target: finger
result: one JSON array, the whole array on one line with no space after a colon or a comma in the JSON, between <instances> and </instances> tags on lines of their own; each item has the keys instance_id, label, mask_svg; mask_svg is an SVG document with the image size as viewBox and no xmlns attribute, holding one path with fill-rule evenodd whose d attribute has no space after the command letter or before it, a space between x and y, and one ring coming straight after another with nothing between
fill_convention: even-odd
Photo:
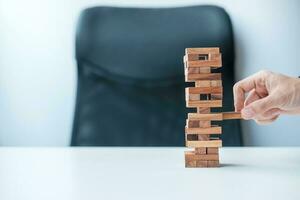
<instances>
[{"instance_id":1,"label":"finger","mask_svg":"<svg viewBox=\"0 0 300 200\"><path fill-rule=\"evenodd\" d=\"M274 118L265 120L255 120L256 123L260 125L266 125L271 123L275 121L279 116L275 116Z\"/></svg>"},{"instance_id":2,"label":"finger","mask_svg":"<svg viewBox=\"0 0 300 200\"><path fill-rule=\"evenodd\" d=\"M276 108L276 102L274 97L270 95L266 97L253 102L248 105L241 111L242 113L242 117L245 119L250 119L254 118L259 115L261 115L267 111L273 108Z\"/></svg>"},{"instance_id":3,"label":"finger","mask_svg":"<svg viewBox=\"0 0 300 200\"><path fill-rule=\"evenodd\" d=\"M244 107L245 107L251 103L255 101L260 99L260 97L257 93L255 89L254 89L251 91L250 92L246 99L245 98Z\"/></svg>"},{"instance_id":4,"label":"finger","mask_svg":"<svg viewBox=\"0 0 300 200\"><path fill-rule=\"evenodd\" d=\"M260 75L256 74L253 75L248 77L236 83L233 88L234 98L234 102L235 110L236 112L240 112L242 110L244 103L245 98L245 94L253 89L255 89L256 83L255 85L256 80L260 78Z\"/></svg>"}]
</instances>

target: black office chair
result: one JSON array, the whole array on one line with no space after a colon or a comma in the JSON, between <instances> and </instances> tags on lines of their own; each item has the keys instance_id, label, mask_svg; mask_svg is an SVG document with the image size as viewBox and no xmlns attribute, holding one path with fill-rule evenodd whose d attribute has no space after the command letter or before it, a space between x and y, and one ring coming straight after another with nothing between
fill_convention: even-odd
<instances>
[{"instance_id":1,"label":"black office chair","mask_svg":"<svg viewBox=\"0 0 300 200\"><path fill-rule=\"evenodd\" d=\"M185 106L184 88L185 88L182 56L186 47L220 47L223 58L223 66L221 70L223 74L224 102L223 110L233 110L232 88L234 81L234 52L232 28L229 16L222 8L214 6L194 6L192 7L168 8L136 8L96 7L87 9L82 12L77 29L76 42L76 57L78 66L78 85L74 125L71 145L76 146L184 146L184 129L187 110ZM241 134L239 121L228 121L223 123L223 132L222 137L224 145L236 146L241 145Z\"/></svg>"}]
</instances>

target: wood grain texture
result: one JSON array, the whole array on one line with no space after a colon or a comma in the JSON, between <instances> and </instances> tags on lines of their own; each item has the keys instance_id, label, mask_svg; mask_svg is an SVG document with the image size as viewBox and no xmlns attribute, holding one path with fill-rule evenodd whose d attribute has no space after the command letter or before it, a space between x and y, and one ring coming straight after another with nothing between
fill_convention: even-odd
<instances>
[{"instance_id":1,"label":"wood grain texture","mask_svg":"<svg viewBox=\"0 0 300 200\"><path fill-rule=\"evenodd\" d=\"M187 161L196 160L207 161L209 160L214 161L218 161L219 159L219 155L215 154L207 154L199 155L195 154L192 152L185 152L185 158Z\"/></svg>"},{"instance_id":2,"label":"wood grain texture","mask_svg":"<svg viewBox=\"0 0 300 200\"><path fill-rule=\"evenodd\" d=\"M185 130L185 133L188 134L221 134L222 132L222 127L218 126L217 127L213 127L201 128L203 127L199 128L187 128L186 126Z\"/></svg>"},{"instance_id":3,"label":"wood grain texture","mask_svg":"<svg viewBox=\"0 0 300 200\"><path fill-rule=\"evenodd\" d=\"M218 47L211 47L207 48L186 48L185 51L186 54L216 54L220 53L220 51Z\"/></svg>"},{"instance_id":4,"label":"wood grain texture","mask_svg":"<svg viewBox=\"0 0 300 200\"><path fill-rule=\"evenodd\" d=\"M207 154L219 154L219 148L215 147L208 147L207 149L206 147Z\"/></svg>"},{"instance_id":5,"label":"wood grain texture","mask_svg":"<svg viewBox=\"0 0 300 200\"><path fill-rule=\"evenodd\" d=\"M203 147L199 148L195 148L194 154L195 153L196 155L200 155L207 154L207 148Z\"/></svg>"},{"instance_id":6,"label":"wood grain texture","mask_svg":"<svg viewBox=\"0 0 300 200\"><path fill-rule=\"evenodd\" d=\"M220 166L219 161L220 160L210 161L212 160L206 162L209 162L207 163L207 167L219 167ZM196 165L197 167L197 163L196 161Z\"/></svg>"},{"instance_id":7,"label":"wood grain texture","mask_svg":"<svg viewBox=\"0 0 300 200\"><path fill-rule=\"evenodd\" d=\"M189 81L204 80L221 80L221 73L212 73L208 74L187 74L185 77L187 82Z\"/></svg>"},{"instance_id":8,"label":"wood grain texture","mask_svg":"<svg viewBox=\"0 0 300 200\"><path fill-rule=\"evenodd\" d=\"M195 81L195 86L198 87L210 87L211 85L211 81L207 80L198 80L200 81Z\"/></svg>"},{"instance_id":9,"label":"wood grain texture","mask_svg":"<svg viewBox=\"0 0 300 200\"><path fill-rule=\"evenodd\" d=\"M211 140L209 141L186 141L186 146L191 148L202 147L222 147L222 140Z\"/></svg>"},{"instance_id":10,"label":"wood grain texture","mask_svg":"<svg viewBox=\"0 0 300 200\"><path fill-rule=\"evenodd\" d=\"M223 116L222 113L210 113L206 114L194 113L188 113L188 120L204 120L217 121L221 121L223 120Z\"/></svg>"},{"instance_id":11,"label":"wood grain texture","mask_svg":"<svg viewBox=\"0 0 300 200\"><path fill-rule=\"evenodd\" d=\"M241 114L240 112L223 112L223 120L239 119L242 119Z\"/></svg>"},{"instance_id":12,"label":"wood grain texture","mask_svg":"<svg viewBox=\"0 0 300 200\"><path fill-rule=\"evenodd\" d=\"M191 94L210 94L212 93L219 94L223 92L223 88L221 87L188 87L184 90L186 90L186 93Z\"/></svg>"},{"instance_id":13,"label":"wood grain texture","mask_svg":"<svg viewBox=\"0 0 300 200\"><path fill-rule=\"evenodd\" d=\"M212 107L222 107L222 100L202 100L196 101L196 100L194 101L190 100L186 102L186 106L190 108L197 107L211 108Z\"/></svg>"},{"instance_id":14,"label":"wood grain texture","mask_svg":"<svg viewBox=\"0 0 300 200\"><path fill-rule=\"evenodd\" d=\"M187 65L186 63L187 68L196 68L207 67L218 68L222 66L222 63L221 59L217 59L215 60L201 60L191 61L187 61Z\"/></svg>"}]
</instances>

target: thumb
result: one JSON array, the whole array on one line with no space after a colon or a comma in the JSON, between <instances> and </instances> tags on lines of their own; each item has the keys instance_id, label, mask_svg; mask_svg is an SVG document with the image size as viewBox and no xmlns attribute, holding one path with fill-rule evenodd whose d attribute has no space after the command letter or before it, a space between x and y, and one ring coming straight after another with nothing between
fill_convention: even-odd
<instances>
[{"instance_id":1,"label":"thumb","mask_svg":"<svg viewBox=\"0 0 300 200\"><path fill-rule=\"evenodd\" d=\"M269 96L263 98L255 101L246 106L241 112L243 118L246 119L251 119L256 117L254 116L261 115L267 111L275 107L276 107L275 102L273 97L269 95Z\"/></svg>"}]
</instances>

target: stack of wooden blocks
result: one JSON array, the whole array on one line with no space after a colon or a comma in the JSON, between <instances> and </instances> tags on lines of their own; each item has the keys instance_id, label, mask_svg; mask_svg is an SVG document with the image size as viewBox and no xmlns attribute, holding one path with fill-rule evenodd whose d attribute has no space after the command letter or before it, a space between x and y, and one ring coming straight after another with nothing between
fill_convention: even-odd
<instances>
[{"instance_id":1,"label":"stack of wooden blocks","mask_svg":"<svg viewBox=\"0 0 300 200\"><path fill-rule=\"evenodd\" d=\"M184 57L185 79L188 82L194 82L196 87L190 87L186 88L186 106L190 108L197 108L197 113L188 113L188 118L186 122L185 132L186 146L190 148L194 148L194 150L185 152L185 167L219 167L219 149L222 145L222 142L218 136L222 133L222 126L212 125L211 121L219 121L223 120L223 113L211 113L211 108L218 107L222 107L222 95L223 91L222 84L221 73L212 73L212 68L220 68L222 64L221 54L219 48L187 48Z\"/></svg>"}]
</instances>

